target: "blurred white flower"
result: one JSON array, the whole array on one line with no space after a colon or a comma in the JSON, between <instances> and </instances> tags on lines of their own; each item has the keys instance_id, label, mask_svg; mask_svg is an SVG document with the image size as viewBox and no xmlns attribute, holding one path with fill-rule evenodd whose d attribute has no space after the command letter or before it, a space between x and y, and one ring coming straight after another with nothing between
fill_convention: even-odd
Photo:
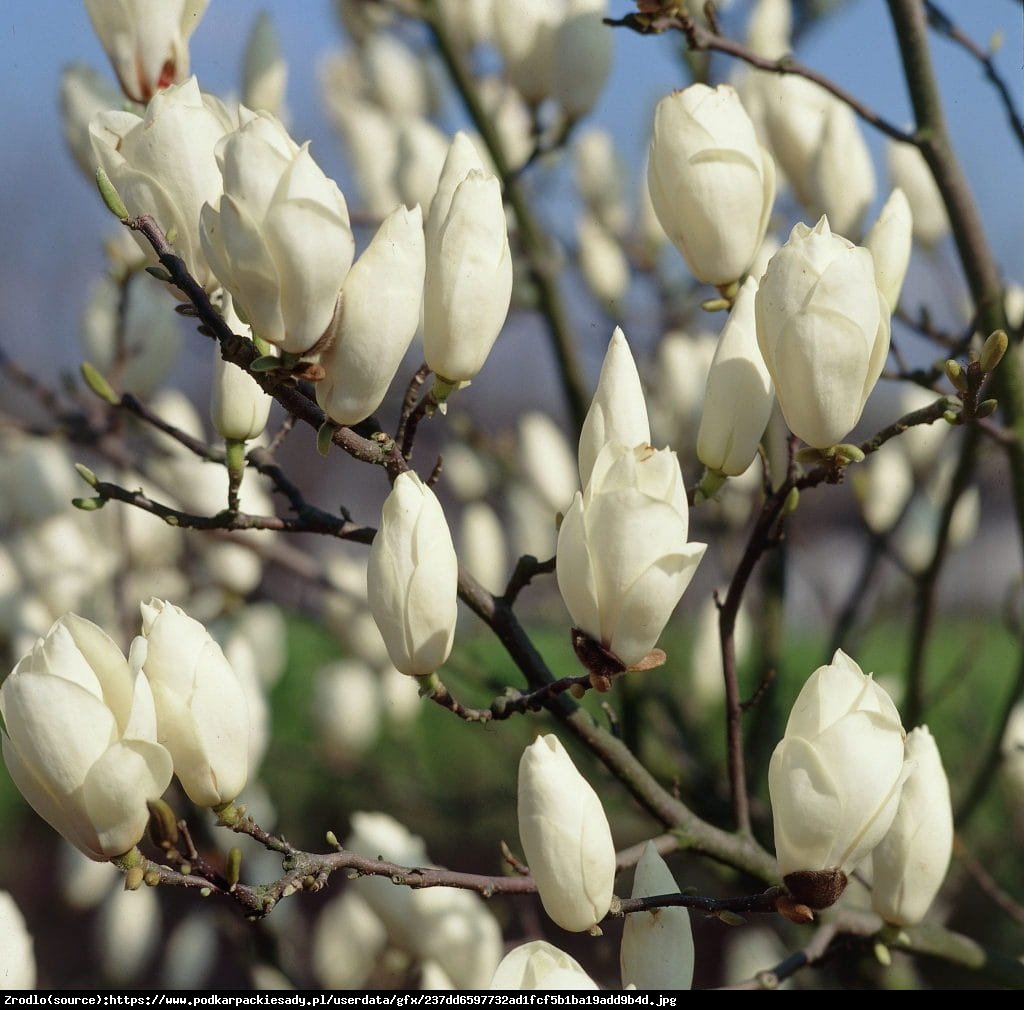
<instances>
[{"instance_id":1,"label":"blurred white flower","mask_svg":"<svg viewBox=\"0 0 1024 1010\"><path fill-rule=\"evenodd\" d=\"M36 964L32 937L28 930L24 917L12 896L7 891L0 891L0 990L34 990L36 986Z\"/></svg>"}]
</instances>

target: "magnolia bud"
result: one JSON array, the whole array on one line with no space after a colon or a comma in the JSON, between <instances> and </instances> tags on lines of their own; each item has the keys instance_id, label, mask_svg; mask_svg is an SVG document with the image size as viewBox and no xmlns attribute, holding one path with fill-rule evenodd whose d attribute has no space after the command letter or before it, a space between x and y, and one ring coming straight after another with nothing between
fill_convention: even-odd
<instances>
[{"instance_id":1,"label":"magnolia bud","mask_svg":"<svg viewBox=\"0 0 1024 1010\"><path fill-rule=\"evenodd\" d=\"M518 775L518 819L520 840L545 910L552 920L566 930L577 932L588 930L604 918L610 906L616 866L615 851L608 822L597 794L581 775L556 736L544 735L526 748L520 761Z\"/></svg>"},{"instance_id":2,"label":"magnolia bud","mask_svg":"<svg viewBox=\"0 0 1024 1010\"><path fill-rule=\"evenodd\" d=\"M895 818L888 832L872 853L872 907L887 921L903 926L915 925L923 919L946 875L953 848L953 820L948 782L937 747L927 727L917 727L908 735L906 743L906 761L911 770L902 790Z\"/></svg>"},{"instance_id":3,"label":"magnolia bud","mask_svg":"<svg viewBox=\"0 0 1024 1010\"><path fill-rule=\"evenodd\" d=\"M257 17L246 44L243 67L242 104L253 110L262 110L280 117L283 111L283 102L288 72L286 62L281 53L279 41L271 17L263 10Z\"/></svg>"},{"instance_id":4,"label":"magnolia bud","mask_svg":"<svg viewBox=\"0 0 1024 1010\"><path fill-rule=\"evenodd\" d=\"M613 315L621 316L621 303L627 292L630 281L630 266L620 242L590 213L582 215L577 224L577 236L579 247L579 267L584 280L596 299Z\"/></svg>"},{"instance_id":5,"label":"magnolia bud","mask_svg":"<svg viewBox=\"0 0 1024 1010\"><path fill-rule=\"evenodd\" d=\"M36 965L32 937L28 930L24 917L11 895L5 891L0 891L0 988L7 990L33 990L36 984Z\"/></svg>"},{"instance_id":6,"label":"magnolia bud","mask_svg":"<svg viewBox=\"0 0 1024 1010\"><path fill-rule=\"evenodd\" d=\"M622 987L642 990L687 990L691 988L694 966L694 946L688 909L684 907L663 907L652 911L631 913L626 917L620 952ZM679 889L671 873L653 844L649 840L636 867L631 898L639 898L676 893Z\"/></svg>"},{"instance_id":7,"label":"magnolia bud","mask_svg":"<svg viewBox=\"0 0 1024 1010\"><path fill-rule=\"evenodd\" d=\"M907 198L912 214L914 238L927 249L932 249L949 233L950 225L946 208L931 171L919 149L910 143L891 142L887 149L888 170L892 186L903 190Z\"/></svg>"},{"instance_id":8,"label":"magnolia bud","mask_svg":"<svg viewBox=\"0 0 1024 1010\"><path fill-rule=\"evenodd\" d=\"M512 293L512 264L500 184L496 177L476 168L466 169L473 161L467 150L468 137L457 133L446 160L426 225L426 270L424 294L424 352L427 364L437 376L452 383L469 381L479 372L505 321Z\"/></svg>"},{"instance_id":9,"label":"magnolia bud","mask_svg":"<svg viewBox=\"0 0 1024 1010\"><path fill-rule=\"evenodd\" d=\"M434 672L447 660L453 643L457 613L458 562L443 510L435 495L412 470L399 474L383 508L380 527L370 548L367 571L367 591L370 608L394 666L409 676L425 676Z\"/></svg>"},{"instance_id":10,"label":"magnolia bud","mask_svg":"<svg viewBox=\"0 0 1024 1010\"><path fill-rule=\"evenodd\" d=\"M514 4L499 3L494 5L493 13L495 42L503 60L506 76L530 105L536 107L551 93L554 69L554 37L560 20L561 4L555 4L548 0L519 0Z\"/></svg>"},{"instance_id":11,"label":"magnolia bud","mask_svg":"<svg viewBox=\"0 0 1024 1010\"><path fill-rule=\"evenodd\" d=\"M172 772L171 755L157 741L157 718L149 683L128 662L117 646L98 626L74 614L67 614L22 658L0 687L0 714L3 720L2 752L13 782L40 816L91 859L102 860L119 856L132 849L144 835L149 816L146 801L158 798L169 784Z\"/></svg>"},{"instance_id":12,"label":"magnolia bud","mask_svg":"<svg viewBox=\"0 0 1024 1010\"><path fill-rule=\"evenodd\" d=\"M749 267L764 237L775 194L775 173L773 160L757 141L754 128L733 87L724 84L712 89L703 84L696 84L661 99L656 109L648 172L648 184L654 209L664 230L682 254L694 276L706 283L724 287L740 279Z\"/></svg>"},{"instance_id":13,"label":"magnolia bud","mask_svg":"<svg viewBox=\"0 0 1024 1010\"><path fill-rule=\"evenodd\" d=\"M545 941L535 940L513 948L502 960L495 971L489 986L490 990L527 991L536 990L595 990L599 988L574 958Z\"/></svg>"},{"instance_id":14,"label":"magnolia bud","mask_svg":"<svg viewBox=\"0 0 1024 1010\"><path fill-rule=\"evenodd\" d=\"M913 225L909 202L902 190L897 188L893 190L864 240L864 245L873 255L876 284L888 304L890 312L895 311L911 255Z\"/></svg>"},{"instance_id":15,"label":"magnolia bud","mask_svg":"<svg viewBox=\"0 0 1024 1010\"><path fill-rule=\"evenodd\" d=\"M248 441L260 435L265 429L273 399L258 384L247 370L223 359L219 343L213 342L213 380L210 413L214 428L222 438L235 441Z\"/></svg>"},{"instance_id":16,"label":"magnolia bud","mask_svg":"<svg viewBox=\"0 0 1024 1010\"><path fill-rule=\"evenodd\" d=\"M95 31L110 60L124 92L133 101L145 104L158 91L186 79L189 68L188 39L197 26L206 8L207 0L167 0L155 6L142 0L86 0L86 8Z\"/></svg>"},{"instance_id":17,"label":"magnolia bud","mask_svg":"<svg viewBox=\"0 0 1024 1010\"><path fill-rule=\"evenodd\" d=\"M199 221L204 203L217 204L224 185L214 152L219 140L237 127L237 120L216 97L201 93L195 77L157 93L148 104L143 117L127 111L112 111L98 114L89 125L94 154L131 215L150 214L166 234L174 234L174 245L192 274L208 291L217 285L200 242ZM154 255L147 240L137 234L136 239L150 258Z\"/></svg>"},{"instance_id":18,"label":"magnolia bud","mask_svg":"<svg viewBox=\"0 0 1024 1010\"><path fill-rule=\"evenodd\" d=\"M421 210L418 206L410 210L400 206L386 218L345 279L330 332L331 340L321 359L327 375L316 386L317 401L334 422L348 426L369 417L381 403L419 326L425 264Z\"/></svg>"},{"instance_id":19,"label":"magnolia bud","mask_svg":"<svg viewBox=\"0 0 1024 1010\"><path fill-rule=\"evenodd\" d=\"M638 371L627 341L621 328L616 327L607 349L596 389L581 431L578 450L578 462L582 486L586 488L598 456L607 442L616 442L631 448L650 443L651 435L646 404Z\"/></svg>"},{"instance_id":20,"label":"magnolia bud","mask_svg":"<svg viewBox=\"0 0 1024 1010\"><path fill-rule=\"evenodd\" d=\"M700 461L712 471L736 477L746 470L755 457L770 416L774 400L772 381L757 344L754 309L757 281L749 276L741 288L723 330L709 371L697 441L697 454Z\"/></svg>"},{"instance_id":21,"label":"magnolia bud","mask_svg":"<svg viewBox=\"0 0 1024 1010\"><path fill-rule=\"evenodd\" d=\"M601 21L607 10L607 0L568 0L565 16L555 31L552 48L554 61L552 95L569 118L577 119L587 114L595 103L605 83L611 66L612 50L612 31Z\"/></svg>"},{"instance_id":22,"label":"magnolia bud","mask_svg":"<svg viewBox=\"0 0 1024 1010\"><path fill-rule=\"evenodd\" d=\"M688 542L688 505L676 454L670 450L655 450L648 445L632 448L610 441L599 453L585 491L578 492L561 525L558 538L556 573L560 591L576 627L601 644L627 667L637 664L653 647L693 575L707 545Z\"/></svg>"},{"instance_id":23,"label":"magnolia bud","mask_svg":"<svg viewBox=\"0 0 1024 1010\"><path fill-rule=\"evenodd\" d=\"M831 664L817 669L805 683L791 710L783 740L777 745L769 764L769 790L774 820L775 842L780 872L795 898L813 908L829 907L843 893L847 876L883 838L894 820L904 777L904 733L897 710L886 692L847 655L838 649Z\"/></svg>"},{"instance_id":24,"label":"magnolia bud","mask_svg":"<svg viewBox=\"0 0 1024 1010\"><path fill-rule=\"evenodd\" d=\"M857 424L869 395L881 373L889 348L890 307L876 285L872 254L830 231L828 220L823 216L813 230L798 222L784 247L772 258L755 297L755 312L758 343L773 382L780 407L792 432L814 448L825 449L837 443Z\"/></svg>"},{"instance_id":25,"label":"magnolia bud","mask_svg":"<svg viewBox=\"0 0 1024 1010\"><path fill-rule=\"evenodd\" d=\"M201 211L201 246L216 276L233 297L238 314L252 327L253 334L295 355L310 351L320 340L331 321L342 283L352 263L354 244L345 199L334 181L325 176L308 151L308 143L299 148L276 118L268 114L243 112L241 127L217 146L217 162L223 174L223 197L210 199Z\"/></svg>"},{"instance_id":26,"label":"magnolia bud","mask_svg":"<svg viewBox=\"0 0 1024 1010\"><path fill-rule=\"evenodd\" d=\"M129 658L134 666L142 668L152 689L156 706L159 737L174 757L174 771L190 799L200 806L217 806L235 799L245 786L248 772L250 726L246 695L238 676L204 626L176 606L154 598L142 604L142 635L134 640Z\"/></svg>"}]
</instances>

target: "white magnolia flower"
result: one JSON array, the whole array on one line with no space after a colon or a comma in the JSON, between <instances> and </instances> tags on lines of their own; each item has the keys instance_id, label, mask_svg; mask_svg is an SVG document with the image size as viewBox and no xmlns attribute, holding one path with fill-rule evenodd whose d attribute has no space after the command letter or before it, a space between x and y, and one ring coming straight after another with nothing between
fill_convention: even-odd
<instances>
[{"instance_id":1,"label":"white magnolia flower","mask_svg":"<svg viewBox=\"0 0 1024 1010\"><path fill-rule=\"evenodd\" d=\"M188 41L204 13L208 0L163 0L158 4L140 0L85 0L86 10L126 95L135 102L146 103L160 90L183 81L187 77L189 69Z\"/></svg>"},{"instance_id":2,"label":"white magnolia flower","mask_svg":"<svg viewBox=\"0 0 1024 1010\"><path fill-rule=\"evenodd\" d=\"M0 687L0 714L3 720L3 756L14 784L41 817L90 858L101 861L129 852L141 838L149 818L146 802L161 797L172 775L171 754L157 742L156 711L148 682L98 626L74 614L67 614L22 658Z\"/></svg>"},{"instance_id":3,"label":"white magnolia flower","mask_svg":"<svg viewBox=\"0 0 1024 1010\"><path fill-rule=\"evenodd\" d=\"M904 733L897 710L887 693L848 656L839 649L830 665L819 667L806 682L792 707L784 737L772 755L769 770L769 790L774 818L775 842L780 871L794 896L812 908L828 907L845 889L847 875L875 848L889 829L895 817L904 778Z\"/></svg>"},{"instance_id":4,"label":"white magnolia flower","mask_svg":"<svg viewBox=\"0 0 1024 1010\"><path fill-rule=\"evenodd\" d=\"M610 905L615 873L615 850L608 822L599 798L577 769L556 736L544 735L526 748L520 761L518 776L518 819L520 840L545 910L552 920L566 930L577 932L587 930L604 918Z\"/></svg>"},{"instance_id":5,"label":"white magnolia flower","mask_svg":"<svg viewBox=\"0 0 1024 1010\"><path fill-rule=\"evenodd\" d=\"M558 586L575 625L630 667L650 653L694 573L707 545L688 542L688 505L678 462L672 450L655 450L647 445L631 448L609 441L598 456L585 491L577 493L559 529L556 568Z\"/></svg>"},{"instance_id":6,"label":"white magnolia flower","mask_svg":"<svg viewBox=\"0 0 1024 1010\"><path fill-rule=\"evenodd\" d=\"M203 806L216 806L234 800L245 786L248 773L250 725L246 695L238 676L204 626L176 606L156 598L142 604L142 635L132 644L131 660L143 669L152 689L156 705L159 738L173 756L174 772L192 801Z\"/></svg>"},{"instance_id":7,"label":"white magnolia flower","mask_svg":"<svg viewBox=\"0 0 1024 1010\"><path fill-rule=\"evenodd\" d=\"M888 353L890 329L890 307L877 286L872 253L833 233L824 216L813 229L797 223L785 245L771 260L755 297L755 311L758 343L774 385L779 404L791 431L811 446L822 450L840 442L859 421L863 408L880 375Z\"/></svg>"},{"instance_id":8,"label":"white magnolia flower","mask_svg":"<svg viewBox=\"0 0 1024 1010\"><path fill-rule=\"evenodd\" d=\"M699 83L662 98L656 109L648 172L648 185L654 209L663 229L682 254L694 275L705 283L723 287L742 279L763 241L775 194L775 172L772 157L758 144L753 125L733 87L724 84L713 89Z\"/></svg>"},{"instance_id":9,"label":"white magnolia flower","mask_svg":"<svg viewBox=\"0 0 1024 1010\"><path fill-rule=\"evenodd\" d=\"M353 260L354 244L346 202L336 183L325 175L310 155L308 143L298 146L274 116L242 109L240 127L217 145L216 159L223 176L223 196L210 198L201 211L200 230L203 251L218 279L231 294L238 314L251 326L255 335L294 355L308 352L318 343L330 324L341 287Z\"/></svg>"},{"instance_id":10,"label":"white magnolia flower","mask_svg":"<svg viewBox=\"0 0 1024 1010\"><path fill-rule=\"evenodd\" d=\"M447 659L453 644L457 612L458 562L442 507L431 489L411 470L399 475L383 507L380 527L370 548L367 571L367 594L372 615L383 637L392 662L403 674L423 677L437 670Z\"/></svg>"},{"instance_id":11,"label":"white magnolia flower","mask_svg":"<svg viewBox=\"0 0 1024 1010\"><path fill-rule=\"evenodd\" d=\"M902 790L895 818L887 834L871 854L872 906L886 921L905 926L915 925L924 918L946 876L953 849L953 819L948 782L936 744L926 726L914 729L907 737L906 758L911 770Z\"/></svg>"}]
</instances>

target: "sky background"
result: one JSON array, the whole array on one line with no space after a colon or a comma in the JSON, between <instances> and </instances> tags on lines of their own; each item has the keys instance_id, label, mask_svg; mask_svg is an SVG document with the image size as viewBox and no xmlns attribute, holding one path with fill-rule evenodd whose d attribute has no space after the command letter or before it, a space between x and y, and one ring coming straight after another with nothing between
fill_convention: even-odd
<instances>
[{"instance_id":1,"label":"sky background","mask_svg":"<svg viewBox=\"0 0 1024 1010\"><path fill-rule=\"evenodd\" d=\"M92 282L105 267L100 245L117 227L64 148L58 111L60 69L73 61L88 63L114 78L82 4L71 0L39 0L32 4L5 4L0 15L0 87L5 98L4 142L0 147L0 178L5 186L2 215L5 240L0 246L0 345L16 360L51 383L80 363L79 319ZM311 140L314 157L345 191L353 211L359 208L341 148L319 100L316 71L326 56L346 44L330 0L212 0L192 40L192 69L204 90L223 95L238 93L245 40L261 9L270 13L289 63L287 100L293 137ZM994 248L1008 279L1024 280L1024 155L1008 130L1004 110L976 61L945 39L936 38L934 53L953 137L973 186ZM879 0L849 0L799 41L797 57L830 75L893 123L909 124L910 110L885 5ZM686 84L678 33L646 38L625 30L615 30L613 72L588 122L611 130L621 155L636 169L644 162L653 104L673 88ZM535 318L518 318L514 339L501 341L474 387L476 401L508 414L539 405L560 414L551 360L542 327ZM995 63L1011 87L1018 109L1024 108L1024 9L1018 0L947 1L946 8L977 43L1003 38ZM936 321L956 329L964 291L951 242L947 241L936 261L916 261L908 279L911 311L925 299ZM562 236L570 241L575 211L559 213L569 191L565 173L539 164L528 181L542 191ZM584 362L594 382L613 323L591 304L578 327ZM658 315L640 312L630 318L626 332L640 357L650 352L660 336ZM205 370L208 350L189 333L175 379L195 379L197 359ZM865 127L878 178L877 211L888 192L884 166L884 137ZM726 30L741 37L749 4L734 0L721 15ZM530 381L510 384L503 363L521 370L532 362ZM609 0L609 13L619 17L635 7L625 0ZM716 78L724 79L733 67L725 57L713 64ZM447 129L459 128L458 108L449 102Z\"/></svg>"}]
</instances>

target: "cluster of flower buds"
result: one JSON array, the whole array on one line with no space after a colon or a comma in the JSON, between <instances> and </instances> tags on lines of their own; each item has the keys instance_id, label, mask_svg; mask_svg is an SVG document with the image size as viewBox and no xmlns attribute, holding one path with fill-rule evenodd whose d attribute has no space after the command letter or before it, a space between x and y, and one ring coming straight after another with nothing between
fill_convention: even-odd
<instances>
[{"instance_id":1,"label":"cluster of flower buds","mask_svg":"<svg viewBox=\"0 0 1024 1010\"><path fill-rule=\"evenodd\" d=\"M194 803L217 808L236 799L247 779L249 726L246 697L239 678L203 625L169 603L154 599L142 605L142 634L134 640L127 658L102 628L74 614L64 615L19 662L0 687L4 760L15 784L40 816L90 858L103 861L129 852L141 839L150 816L146 804L160 798L174 773Z\"/></svg>"},{"instance_id":2,"label":"cluster of flower buds","mask_svg":"<svg viewBox=\"0 0 1024 1010\"><path fill-rule=\"evenodd\" d=\"M773 754L769 768L769 784L780 873L796 902L811 909L830 907L843 893L851 873L871 858L874 908L888 921L908 926L922 919L945 877L952 849L952 819L948 784L935 743L924 726L906 736L897 709L885 691L840 649L831 663L812 672L793 705L783 739Z\"/></svg>"}]
</instances>

